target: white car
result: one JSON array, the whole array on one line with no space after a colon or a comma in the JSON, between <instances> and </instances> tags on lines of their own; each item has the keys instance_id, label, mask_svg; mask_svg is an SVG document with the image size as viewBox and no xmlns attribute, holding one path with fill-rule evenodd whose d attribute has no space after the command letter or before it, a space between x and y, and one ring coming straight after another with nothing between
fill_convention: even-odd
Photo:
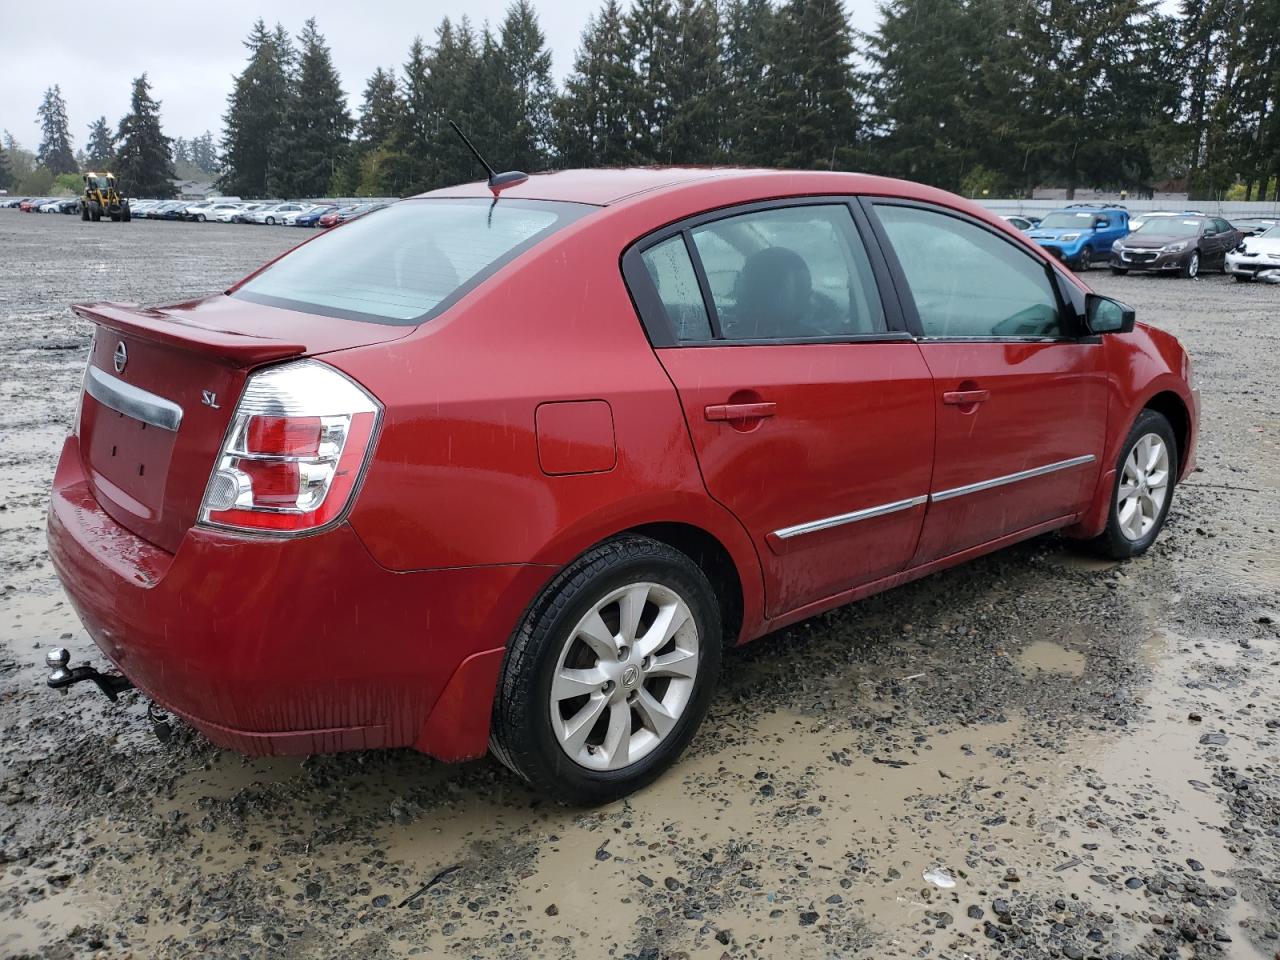
<instances>
[{"instance_id":1,"label":"white car","mask_svg":"<svg viewBox=\"0 0 1280 960\"><path fill-rule=\"evenodd\" d=\"M65 198L55 198L39 205L37 209L41 213L54 213L59 212L59 207Z\"/></svg>"},{"instance_id":2,"label":"white car","mask_svg":"<svg viewBox=\"0 0 1280 960\"><path fill-rule=\"evenodd\" d=\"M1259 234L1248 237L1235 249L1227 253L1225 261L1226 270L1241 282L1259 279L1280 284L1280 226L1275 226Z\"/></svg>"},{"instance_id":3,"label":"white car","mask_svg":"<svg viewBox=\"0 0 1280 960\"><path fill-rule=\"evenodd\" d=\"M247 219L251 222L259 224L273 225L283 223L285 216L291 213L296 214L302 212L304 208L304 204L289 202L269 204L253 212Z\"/></svg>"},{"instance_id":4,"label":"white car","mask_svg":"<svg viewBox=\"0 0 1280 960\"><path fill-rule=\"evenodd\" d=\"M209 205L203 213L204 218L208 220L226 223L231 221L231 218L241 210L241 205L237 203L223 202L217 202Z\"/></svg>"}]
</instances>

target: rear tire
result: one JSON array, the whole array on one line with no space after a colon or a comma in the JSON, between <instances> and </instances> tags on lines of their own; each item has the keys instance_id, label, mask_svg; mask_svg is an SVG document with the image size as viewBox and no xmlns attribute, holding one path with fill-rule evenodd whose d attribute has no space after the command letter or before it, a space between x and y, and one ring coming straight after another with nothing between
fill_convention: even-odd
<instances>
[{"instance_id":1,"label":"rear tire","mask_svg":"<svg viewBox=\"0 0 1280 960\"><path fill-rule=\"evenodd\" d=\"M596 545L560 572L533 602L511 640L499 680L492 720L490 748L504 764L539 790L563 802L580 805L608 803L646 786L673 764L691 740L707 710L718 678L723 637L716 595L704 573L689 557L665 544L642 536L626 535Z\"/></svg>"},{"instance_id":2,"label":"rear tire","mask_svg":"<svg viewBox=\"0 0 1280 960\"><path fill-rule=\"evenodd\" d=\"M197 214L195 218L196 222L202 223L206 222L206 217L202 214Z\"/></svg>"},{"instance_id":3,"label":"rear tire","mask_svg":"<svg viewBox=\"0 0 1280 960\"><path fill-rule=\"evenodd\" d=\"M1112 559L1126 559L1145 553L1158 537L1167 517L1179 468L1177 443L1171 424L1161 413L1145 408L1139 415L1123 445L1117 464L1115 482L1110 493L1110 507L1107 524L1102 534L1089 543L1095 552Z\"/></svg>"},{"instance_id":4,"label":"rear tire","mask_svg":"<svg viewBox=\"0 0 1280 960\"><path fill-rule=\"evenodd\" d=\"M88 222L90 219L90 215L88 207L86 204L82 203L81 205L80 212L82 221Z\"/></svg>"},{"instance_id":5,"label":"rear tire","mask_svg":"<svg viewBox=\"0 0 1280 960\"><path fill-rule=\"evenodd\" d=\"M122 220L125 222L130 222L132 217L131 212L131 207L126 203L122 208Z\"/></svg>"},{"instance_id":6,"label":"rear tire","mask_svg":"<svg viewBox=\"0 0 1280 960\"><path fill-rule=\"evenodd\" d=\"M1254 278L1238 273L1231 274L1235 281L1239 283L1246 283L1250 282Z\"/></svg>"}]
</instances>

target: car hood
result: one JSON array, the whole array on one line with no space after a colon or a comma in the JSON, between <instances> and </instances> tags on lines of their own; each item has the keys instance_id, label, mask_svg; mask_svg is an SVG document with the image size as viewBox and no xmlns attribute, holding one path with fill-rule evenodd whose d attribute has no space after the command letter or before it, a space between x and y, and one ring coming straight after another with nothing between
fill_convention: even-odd
<instances>
[{"instance_id":1,"label":"car hood","mask_svg":"<svg viewBox=\"0 0 1280 960\"><path fill-rule=\"evenodd\" d=\"M1254 237L1245 239L1244 246L1249 254L1258 253L1266 254L1274 256L1280 255L1280 238L1272 239L1273 238L1261 239Z\"/></svg>"}]
</instances>

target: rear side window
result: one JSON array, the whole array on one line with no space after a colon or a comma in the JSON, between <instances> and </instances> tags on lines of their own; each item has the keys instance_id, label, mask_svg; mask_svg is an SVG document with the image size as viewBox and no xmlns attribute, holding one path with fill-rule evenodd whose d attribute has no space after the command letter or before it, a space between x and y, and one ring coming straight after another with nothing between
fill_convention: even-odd
<instances>
[{"instance_id":1,"label":"rear side window","mask_svg":"<svg viewBox=\"0 0 1280 960\"><path fill-rule=\"evenodd\" d=\"M646 250L641 256L677 338L682 341L710 339L712 333L709 320L694 269L681 235L677 235Z\"/></svg>"},{"instance_id":2,"label":"rear side window","mask_svg":"<svg viewBox=\"0 0 1280 960\"><path fill-rule=\"evenodd\" d=\"M875 210L898 259L913 298L924 336L937 338L1012 337L1068 337L1054 290L1044 265L995 233L959 218L939 212L896 205L876 204Z\"/></svg>"},{"instance_id":3,"label":"rear side window","mask_svg":"<svg viewBox=\"0 0 1280 960\"><path fill-rule=\"evenodd\" d=\"M237 298L321 315L390 324L414 325L443 311L509 261L593 208L579 204L524 200L424 199L404 201L360 217L288 254L232 292Z\"/></svg>"}]
</instances>

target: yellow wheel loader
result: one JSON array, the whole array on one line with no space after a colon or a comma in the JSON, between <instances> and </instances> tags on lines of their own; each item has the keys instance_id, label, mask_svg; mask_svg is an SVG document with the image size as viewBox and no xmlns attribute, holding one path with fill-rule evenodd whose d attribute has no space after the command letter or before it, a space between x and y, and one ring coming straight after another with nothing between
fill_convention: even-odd
<instances>
[{"instance_id":1,"label":"yellow wheel loader","mask_svg":"<svg viewBox=\"0 0 1280 960\"><path fill-rule=\"evenodd\" d=\"M85 189L81 201L81 217L83 221L100 221L105 214L113 221L131 221L131 211L127 200L122 200L117 190L115 177L109 173L90 173L84 174Z\"/></svg>"}]
</instances>

